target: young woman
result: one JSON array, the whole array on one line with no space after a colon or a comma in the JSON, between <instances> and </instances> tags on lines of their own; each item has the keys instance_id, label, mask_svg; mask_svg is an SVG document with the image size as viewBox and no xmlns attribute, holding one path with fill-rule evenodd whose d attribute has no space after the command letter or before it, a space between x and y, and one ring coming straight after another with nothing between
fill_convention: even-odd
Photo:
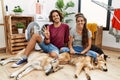
<instances>
[{"instance_id":1,"label":"young woman","mask_svg":"<svg viewBox=\"0 0 120 80\"><path fill-rule=\"evenodd\" d=\"M77 13L79 14L76 14L75 18L76 16L76 27L71 30L70 33L70 38L69 45L70 53L73 54L84 54L90 56L92 56L95 60L98 54L95 52L90 50L91 46L92 39L91 41L91 39L92 35L90 31L86 28L87 20L82 13Z\"/></svg>"},{"instance_id":2,"label":"young woman","mask_svg":"<svg viewBox=\"0 0 120 80\"><path fill-rule=\"evenodd\" d=\"M69 39L69 27L68 25L61 22L63 18L62 14L57 10L52 10L50 13L49 18L51 22L52 22L54 23L46 27L45 26L43 30L44 32L44 38L43 38L38 34L33 34L33 35L28 44L25 50L24 56L22 56L21 60L18 61L14 66L16 67L23 63L24 62L28 61L27 60L27 57L34 48L36 43L36 41L44 52L49 53L50 56L56 59L57 59L59 54L59 50L63 49L64 51L64 48L61 48L67 46Z\"/></svg>"}]
</instances>

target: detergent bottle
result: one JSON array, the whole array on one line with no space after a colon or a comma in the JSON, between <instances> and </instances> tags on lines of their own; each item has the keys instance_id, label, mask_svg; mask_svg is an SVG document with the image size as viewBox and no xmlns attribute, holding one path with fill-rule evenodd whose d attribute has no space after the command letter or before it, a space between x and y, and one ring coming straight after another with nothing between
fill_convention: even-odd
<instances>
[{"instance_id":1,"label":"detergent bottle","mask_svg":"<svg viewBox=\"0 0 120 80\"><path fill-rule=\"evenodd\" d=\"M41 6L39 2L39 0L37 0L36 7L36 14L41 14Z\"/></svg>"}]
</instances>

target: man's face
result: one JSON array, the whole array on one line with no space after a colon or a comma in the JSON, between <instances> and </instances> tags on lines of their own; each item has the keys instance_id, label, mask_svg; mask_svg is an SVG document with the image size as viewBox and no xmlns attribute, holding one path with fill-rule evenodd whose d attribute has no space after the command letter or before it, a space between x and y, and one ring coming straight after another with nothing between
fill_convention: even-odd
<instances>
[{"instance_id":1,"label":"man's face","mask_svg":"<svg viewBox=\"0 0 120 80\"><path fill-rule=\"evenodd\" d=\"M58 13L57 12L53 12L52 17L54 22L56 23L60 22L60 17Z\"/></svg>"}]
</instances>

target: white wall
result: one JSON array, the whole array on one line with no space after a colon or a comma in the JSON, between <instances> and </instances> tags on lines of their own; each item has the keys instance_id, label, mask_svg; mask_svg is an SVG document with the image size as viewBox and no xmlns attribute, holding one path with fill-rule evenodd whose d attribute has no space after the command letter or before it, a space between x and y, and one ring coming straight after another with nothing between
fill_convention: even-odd
<instances>
[{"instance_id":1,"label":"white wall","mask_svg":"<svg viewBox=\"0 0 120 80\"><path fill-rule=\"evenodd\" d=\"M81 12L84 13L85 17L87 18L87 22L90 23L96 23L100 26L104 26L105 28L106 24L106 22L107 18L106 20L107 16L107 10L104 8L92 2L91 0L87 0L86 2L86 0L82 0L81 3ZM107 4L108 2L108 0L101 0L99 1ZM98 1L100 0L96 0ZM87 5L87 6L86 7L86 5ZM102 17L102 18L101 19L101 17Z\"/></svg>"},{"instance_id":2,"label":"white wall","mask_svg":"<svg viewBox=\"0 0 120 80\"><path fill-rule=\"evenodd\" d=\"M21 6L24 10L23 14L35 14L35 4L37 0L4 0L4 5L8 5L9 14L13 14L12 10L15 8L13 7L18 5ZM54 3L57 1L55 0L50 1L52 0L39 0L42 5L44 2L45 8L45 10L48 14L50 11L51 10L54 8ZM11 1L12 1L12 2L11 3Z\"/></svg>"},{"instance_id":3,"label":"white wall","mask_svg":"<svg viewBox=\"0 0 120 80\"><path fill-rule=\"evenodd\" d=\"M109 31L104 31L103 34L103 46L107 46L116 48L120 48L120 42L117 43L115 37L110 34L109 35ZM112 2L112 6L115 8L120 8L120 1L118 0L113 0ZM111 16L112 18L112 15Z\"/></svg>"},{"instance_id":4,"label":"white wall","mask_svg":"<svg viewBox=\"0 0 120 80\"><path fill-rule=\"evenodd\" d=\"M4 0L4 8L6 4L7 5L8 5L9 14L14 14L12 11L15 5L16 6L18 5L21 6L24 10L23 14L35 14L35 4L37 1L38 0ZM43 7L43 11L42 11L44 15L47 15L48 16L51 10L54 9L55 9L55 2L58 0L39 0L39 1L42 5ZM76 5L74 9L74 11L77 11L78 7L77 9L77 5ZM75 4L78 4L77 2L79 2L75 0L71 0L75 2ZM66 2L71 1L69 0L63 0Z\"/></svg>"},{"instance_id":5,"label":"white wall","mask_svg":"<svg viewBox=\"0 0 120 80\"><path fill-rule=\"evenodd\" d=\"M5 46L5 39L4 30L4 26L1 26L0 24L0 35L1 33L0 38L0 48L6 47Z\"/></svg>"}]
</instances>

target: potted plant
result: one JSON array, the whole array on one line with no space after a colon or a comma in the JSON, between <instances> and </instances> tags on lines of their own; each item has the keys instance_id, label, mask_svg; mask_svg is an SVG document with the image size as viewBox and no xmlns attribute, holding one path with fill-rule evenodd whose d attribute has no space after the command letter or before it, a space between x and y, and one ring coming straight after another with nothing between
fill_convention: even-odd
<instances>
[{"instance_id":1,"label":"potted plant","mask_svg":"<svg viewBox=\"0 0 120 80\"><path fill-rule=\"evenodd\" d=\"M18 29L18 33L23 33L23 29L25 26L22 22L18 22L17 24L16 22L16 26Z\"/></svg>"},{"instance_id":2,"label":"potted plant","mask_svg":"<svg viewBox=\"0 0 120 80\"><path fill-rule=\"evenodd\" d=\"M13 10L14 13L18 15L22 13L23 11L23 9L19 6L15 6Z\"/></svg>"},{"instance_id":3,"label":"potted plant","mask_svg":"<svg viewBox=\"0 0 120 80\"><path fill-rule=\"evenodd\" d=\"M63 22L68 23L73 20L67 17L69 17L71 15L76 13L71 11L69 12L66 10L69 8L75 7L73 6L75 5L73 1L70 1L65 4L64 1L65 0L57 0L57 2L55 4L56 8L63 13L64 17Z\"/></svg>"}]
</instances>

